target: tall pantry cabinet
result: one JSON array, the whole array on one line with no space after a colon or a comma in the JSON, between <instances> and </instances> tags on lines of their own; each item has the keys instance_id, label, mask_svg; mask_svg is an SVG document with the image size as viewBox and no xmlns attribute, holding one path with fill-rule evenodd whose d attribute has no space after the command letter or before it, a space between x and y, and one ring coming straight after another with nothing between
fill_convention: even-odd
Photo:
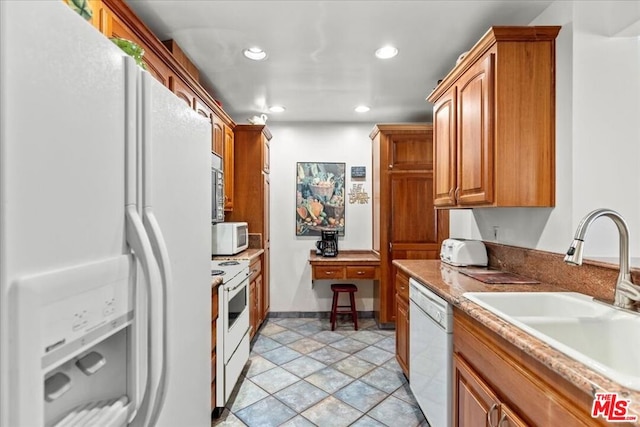
<instances>
[{"instance_id":1,"label":"tall pantry cabinet","mask_svg":"<svg viewBox=\"0 0 640 427\"><path fill-rule=\"evenodd\" d=\"M256 290L259 296L258 301L262 301L258 310L258 324L263 321L268 313L270 304L269 284L270 268L270 245L269 222L270 205L269 158L269 144L272 136L268 128L264 125L249 125L239 124L234 129L234 190L233 211L226 214L226 221L239 221L248 223L249 233L260 233L262 237L263 259L261 288Z\"/></svg>"},{"instance_id":2,"label":"tall pantry cabinet","mask_svg":"<svg viewBox=\"0 0 640 427\"><path fill-rule=\"evenodd\" d=\"M393 259L438 259L441 242L448 237L449 227L449 213L445 210L435 210L433 203L433 130L431 124L377 124L370 135L372 140L373 232L373 248L380 256L381 280L374 286L374 313L379 326L393 326L396 321L408 321L408 319L396 319L396 296L395 283L396 269L392 264Z\"/></svg>"}]
</instances>

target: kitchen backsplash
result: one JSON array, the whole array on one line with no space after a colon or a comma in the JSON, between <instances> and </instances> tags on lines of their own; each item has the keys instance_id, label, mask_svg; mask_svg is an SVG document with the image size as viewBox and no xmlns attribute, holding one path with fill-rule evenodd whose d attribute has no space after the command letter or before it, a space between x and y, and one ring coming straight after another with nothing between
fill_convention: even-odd
<instances>
[{"instance_id":1,"label":"kitchen backsplash","mask_svg":"<svg viewBox=\"0 0 640 427\"><path fill-rule=\"evenodd\" d=\"M262 244L262 234L260 233L249 233L248 235L249 239L248 246L249 249L263 249Z\"/></svg>"},{"instance_id":2,"label":"kitchen backsplash","mask_svg":"<svg viewBox=\"0 0 640 427\"><path fill-rule=\"evenodd\" d=\"M547 283L562 287L568 290L586 294L603 299L613 301L615 285L619 270L618 265L585 259L582 266L570 266L563 262L564 254L560 254L525 248L503 245L485 241L488 255L489 267L515 273ZM631 268L632 280L635 284L640 284L640 268Z\"/></svg>"}]
</instances>

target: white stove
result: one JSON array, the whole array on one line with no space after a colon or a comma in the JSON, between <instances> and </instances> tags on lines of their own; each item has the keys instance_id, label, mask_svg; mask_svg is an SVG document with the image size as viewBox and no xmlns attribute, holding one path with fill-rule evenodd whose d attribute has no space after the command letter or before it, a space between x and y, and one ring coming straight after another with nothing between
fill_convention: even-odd
<instances>
[{"instance_id":1,"label":"white stove","mask_svg":"<svg viewBox=\"0 0 640 427\"><path fill-rule=\"evenodd\" d=\"M227 283L243 270L248 270L249 266L249 261L244 259L240 260L219 260L211 262L211 271L212 277L217 276L223 276L223 283Z\"/></svg>"},{"instance_id":2,"label":"white stove","mask_svg":"<svg viewBox=\"0 0 640 427\"><path fill-rule=\"evenodd\" d=\"M216 391L216 407L224 407L249 357L249 289L249 260L233 260L211 261L212 276L219 276L223 277L223 283L218 287L219 315L217 326Z\"/></svg>"}]
</instances>

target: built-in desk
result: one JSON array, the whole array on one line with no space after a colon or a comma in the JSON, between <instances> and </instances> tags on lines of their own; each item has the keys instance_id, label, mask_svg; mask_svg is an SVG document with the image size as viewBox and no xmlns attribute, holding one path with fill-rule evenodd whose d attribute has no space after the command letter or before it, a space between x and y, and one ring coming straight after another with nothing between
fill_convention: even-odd
<instances>
[{"instance_id":1,"label":"built-in desk","mask_svg":"<svg viewBox=\"0 0 640 427\"><path fill-rule=\"evenodd\" d=\"M364 250L340 250L336 257L324 257L315 253L315 250L311 250L309 256L309 262L312 268L312 280L342 280L346 279L355 280L361 279L366 280L380 280L380 258L376 252Z\"/></svg>"}]
</instances>

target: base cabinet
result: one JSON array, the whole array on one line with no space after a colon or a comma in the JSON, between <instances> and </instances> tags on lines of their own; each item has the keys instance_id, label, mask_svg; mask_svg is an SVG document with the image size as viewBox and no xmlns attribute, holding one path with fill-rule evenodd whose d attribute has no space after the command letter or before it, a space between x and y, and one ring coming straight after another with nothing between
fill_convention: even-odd
<instances>
[{"instance_id":1,"label":"base cabinet","mask_svg":"<svg viewBox=\"0 0 640 427\"><path fill-rule=\"evenodd\" d=\"M465 362L460 356L454 356L453 366L454 370L454 426L481 427L489 426L502 427L508 427L528 426L525 422L510 409L505 403L501 402L491 389Z\"/></svg>"},{"instance_id":2,"label":"base cabinet","mask_svg":"<svg viewBox=\"0 0 640 427\"><path fill-rule=\"evenodd\" d=\"M263 256L261 255L253 260L250 265L249 293L250 335L251 340L254 337L264 320L262 311L263 289L263 281L262 272Z\"/></svg>"},{"instance_id":3,"label":"base cabinet","mask_svg":"<svg viewBox=\"0 0 640 427\"><path fill-rule=\"evenodd\" d=\"M486 426L491 427L522 426L559 426L568 427L608 425L604 419L590 417L593 397L579 389L556 373L458 309L454 309L453 356L454 377L453 408L454 427Z\"/></svg>"},{"instance_id":4,"label":"base cabinet","mask_svg":"<svg viewBox=\"0 0 640 427\"><path fill-rule=\"evenodd\" d=\"M403 371L405 376L409 377L409 319L409 277L399 270L395 278L396 299L396 358Z\"/></svg>"}]
</instances>

